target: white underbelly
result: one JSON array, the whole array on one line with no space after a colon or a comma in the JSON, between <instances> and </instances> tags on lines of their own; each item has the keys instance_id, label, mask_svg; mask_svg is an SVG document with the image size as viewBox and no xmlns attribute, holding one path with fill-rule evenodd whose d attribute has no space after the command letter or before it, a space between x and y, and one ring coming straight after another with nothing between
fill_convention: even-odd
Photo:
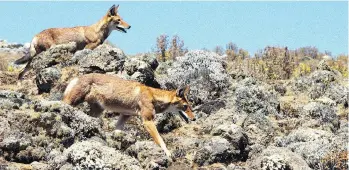
<instances>
[{"instance_id":1,"label":"white underbelly","mask_svg":"<svg viewBox=\"0 0 349 170\"><path fill-rule=\"evenodd\" d=\"M134 116L138 115L138 111L133 109L128 109L116 106L110 106L102 105L104 109L114 112L121 113L119 114Z\"/></svg>"}]
</instances>

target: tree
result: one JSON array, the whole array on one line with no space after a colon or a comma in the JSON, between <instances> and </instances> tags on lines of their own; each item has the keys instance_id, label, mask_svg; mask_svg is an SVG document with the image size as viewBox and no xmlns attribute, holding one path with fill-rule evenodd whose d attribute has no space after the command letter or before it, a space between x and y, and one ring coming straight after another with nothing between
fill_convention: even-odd
<instances>
[{"instance_id":1,"label":"tree","mask_svg":"<svg viewBox=\"0 0 349 170\"><path fill-rule=\"evenodd\" d=\"M232 61L236 59L236 55L238 54L238 49L237 45L231 42L229 42L226 46L226 50L227 58Z\"/></svg>"},{"instance_id":2,"label":"tree","mask_svg":"<svg viewBox=\"0 0 349 170\"><path fill-rule=\"evenodd\" d=\"M163 34L158 37L157 36L156 52L158 55L158 56L163 62L166 61L166 52L168 45L168 36L165 34Z\"/></svg>"},{"instance_id":3,"label":"tree","mask_svg":"<svg viewBox=\"0 0 349 170\"><path fill-rule=\"evenodd\" d=\"M285 47L284 59L283 64L283 70L285 73L284 77L285 79L289 79L291 77L294 64L294 62L292 56L291 57L289 51L287 47Z\"/></svg>"},{"instance_id":4,"label":"tree","mask_svg":"<svg viewBox=\"0 0 349 170\"><path fill-rule=\"evenodd\" d=\"M217 46L213 49L213 53L214 52L219 55L223 55L224 54L224 50L221 46Z\"/></svg>"},{"instance_id":5,"label":"tree","mask_svg":"<svg viewBox=\"0 0 349 170\"><path fill-rule=\"evenodd\" d=\"M169 49L169 52L171 59L174 59L179 56L183 56L184 54L188 52L187 48L184 47L184 41L180 39L181 38L177 35L172 36L171 45Z\"/></svg>"},{"instance_id":6,"label":"tree","mask_svg":"<svg viewBox=\"0 0 349 170\"><path fill-rule=\"evenodd\" d=\"M313 58L311 59L316 59L318 58L318 54L319 52L317 48L315 47L309 46L305 46L307 47L302 47L298 49L297 48L297 52L301 57L305 57L307 56Z\"/></svg>"},{"instance_id":7,"label":"tree","mask_svg":"<svg viewBox=\"0 0 349 170\"><path fill-rule=\"evenodd\" d=\"M226 46L226 50L230 50L234 52L235 54L238 53L238 47L235 43L229 42Z\"/></svg>"}]
</instances>

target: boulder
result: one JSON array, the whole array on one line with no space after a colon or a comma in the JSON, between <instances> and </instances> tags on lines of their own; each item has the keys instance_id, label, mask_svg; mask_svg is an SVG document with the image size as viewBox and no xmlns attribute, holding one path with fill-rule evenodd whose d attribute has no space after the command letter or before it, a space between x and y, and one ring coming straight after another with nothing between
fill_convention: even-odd
<instances>
[{"instance_id":1,"label":"boulder","mask_svg":"<svg viewBox=\"0 0 349 170\"><path fill-rule=\"evenodd\" d=\"M236 83L235 87L235 103L237 111L240 112L242 111L248 114L252 114L267 115L271 114L274 115L281 116L279 113L280 105L276 95L273 91L268 90L268 86L260 82L259 82L252 78L247 78L243 80Z\"/></svg>"},{"instance_id":2,"label":"boulder","mask_svg":"<svg viewBox=\"0 0 349 170\"><path fill-rule=\"evenodd\" d=\"M134 170L141 169L139 162L135 159L116 150L107 146L103 143L101 139L91 139L86 141L78 142L74 144L63 152L65 159L60 159L66 162L60 163L65 165L66 167L72 165L73 169L125 169Z\"/></svg>"},{"instance_id":3,"label":"boulder","mask_svg":"<svg viewBox=\"0 0 349 170\"><path fill-rule=\"evenodd\" d=\"M71 59L76 60L77 60L77 64L79 65L79 70L81 74L96 73L101 73L112 72L116 73L119 71L121 71L126 57L122 50L111 46L106 44L102 44L93 50L88 50L86 49L75 54L73 58Z\"/></svg>"},{"instance_id":4,"label":"boulder","mask_svg":"<svg viewBox=\"0 0 349 170\"><path fill-rule=\"evenodd\" d=\"M330 132L322 130L309 128L301 128L294 130L287 136L281 137L276 138L276 145L289 148L293 152L301 155L311 168L315 169L322 168L326 167L330 156L334 157L338 153L344 152L348 149L346 143L348 142L347 127L344 127L336 135Z\"/></svg>"},{"instance_id":5,"label":"boulder","mask_svg":"<svg viewBox=\"0 0 349 170\"><path fill-rule=\"evenodd\" d=\"M331 131L334 131L338 129L339 127L339 117L337 116L335 111L334 108L328 105L320 103L321 102L311 102L309 103L303 107L302 114L302 116L306 116L316 120L319 121L313 126L320 126L325 129L330 128ZM312 126L314 125L309 125Z\"/></svg>"},{"instance_id":6,"label":"boulder","mask_svg":"<svg viewBox=\"0 0 349 170\"><path fill-rule=\"evenodd\" d=\"M12 91L4 90L0 90L0 109L19 109L27 100L25 98L24 94Z\"/></svg>"},{"instance_id":7,"label":"boulder","mask_svg":"<svg viewBox=\"0 0 349 170\"><path fill-rule=\"evenodd\" d=\"M309 166L307 164L302 158L301 156L295 153L288 149L271 146L261 152L258 156L257 154L254 159L250 160L249 159L247 163L248 165L248 169L261 169L265 170L272 169L279 170L300 169L310 170Z\"/></svg>"},{"instance_id":8,"label":"boulder","mask_svg":"<svg viewBox=\"0 0 349 170\"><path fill-rule=\"evenodd\" d=\"M57 65L63 66L67 64L69 60L77 50L76 42L72 42L67 44L62 44L54 46L48 50L41 53L34 57L32 61L31 66L36 72L38 72L42 69L50 67Z\"/></svg>"},{"instance_id":9,"label":"boulder","mask_svg":"<svg viewBox=\"0 0 349 170\"><path fill-rule=\"evenodd\" d=\"M183 85L189 85L191 89L190 92L191 96L197 97L195 98L188 99L194 101L194 104L199 104L211 100L216 99L224 94L229 85L229 80L230 78L225 69L226 64L218 55L212 52L198 50L196 51L191 51L187 53L181 57L177 57L173 64L166 72L168 74L157 75L156 79L157 79L160 84L162 88L171 89L175 89Z\"/></svg>"},{"instance_id":10,"label":"boulder","mask_svg":"<svg viewBox=\"0 0 349 170\"><path fill-rule=\"evenodd\" d=\"M248 156L249 158L255 155L260 152L265 148L272 142L273 138L276 134L276 130L274 127L273 122L270 121L266 116L257 114L252 114L245 117L245 118L242 124L242 127L248 138L248 142L249 148L247 149L249 154Z\"/></svg>"},{"instance_id":11,"label":"boulder","mask_svg":"<svg viewBox=\"0 0 349 170\"><path fill-rule=\"evenodd\" d=\"M61 76L60 70L58 68L54 67L48 67L50 68L45 68L39 71L37 74L36 79L35 77L37 87L38 87L39 94L42 93L49 93L51 89L52 89L55 84L55 82L57 82Z\"/></svg>"},{"instance_id":12,"label":"boulder","mask_svg":"<svg viewBox=\"0 0 349 170\"><path fill-rule=\"evenodd\" d=\"M165 169L170 166L172 161L166 156L164 151L157 145L152 141L138 141L133 145L131 146L126 150L128 154L136 158L141 164L144 169Z\"/></svg>"},{"instance_id":13,"label":"boulder","mask_svg":"<svg viewBox=\"0 0 349 170\"><path fill-rule=\"evenodd\" d=\"M222 124L212 129L211 134L214 136L220 136L228 140L228 142L232 145L230 146L234 151L236 159L240 159L243 160L247 159L248 153L246 150L246 148L248 144L248 137L240 126L234 124L224 123L226 124Z\"/></svg>"},{"instance_id":14,"label":"boulder","mask_svg":"<svg viewBox=\"0 0 349 170\"><path fill-rule=\"evenodd\" d=\"M156 80L155 77L154 72L159 64L158 63L155 56L148 54L143 54L135 56L126 58L124 65L124 70L129 77L125 77L128 79L134 80L151 87L159 88L160 86Z\"/></svg>"},{"instance_id":15,"label":"boulder","mask_svg":"<svg viewBox=\"0 0 349 170\"><path fill-rule=\"evenodd\" d=\"M184 120L177 114L179 113L172 113L168 112L170 113L165 113L156 115L155 120L156 125L159 132L162 133L166 133L170 132L175 129L181 127L184 122Z\"/></svg>"},{"instance_id":16,"label":"boulder","mask_svg":"<svg viewBox=\"0 0 349 170\"><path fill-rule=\"evenodd\" d=\"M108 146L110 146L119 150L125 150L137 141L136 137L133 135L124 131L118 130L114 130L107 138Z\"/></svg>"},{"instance_id":17,"label":"boulder","mask_svg":"<svg viewBox=\"0 0 349 170\"><path fill-rule=\"evenodd\" d=\"M218 162L224 163L228 163L234 161L232 160L237 160L237 158L233 156L236 155L228 140L218 136L214 136L216 137L212 137L209 141L204 143L202 147L199 147L199 148L196 153L193 161L199 165L200 166L207 165Z\"/></svg>"}]
</instances>

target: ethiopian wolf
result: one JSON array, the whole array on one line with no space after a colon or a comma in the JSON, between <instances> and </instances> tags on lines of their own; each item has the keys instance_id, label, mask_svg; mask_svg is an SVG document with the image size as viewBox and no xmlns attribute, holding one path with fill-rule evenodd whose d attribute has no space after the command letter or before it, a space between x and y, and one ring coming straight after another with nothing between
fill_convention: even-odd
<instances>
[{"instance_id":1,"label":"ethiopian wolf","mask_svg":"<svg viewBox=\"0 0 349 170\"><path fill-rule=\"evenodd\" d=\"M63 100L66 103L74 106L84 101L86 101L93 106L95 110L103 111L104 109L120 113L120 116L116 125L116 129L123 129L124 123L128 120L130 116L141 116L145 128L150 134L156 143L163 149L167 156L171 155L157 130L153 120L156 113L162 113L168 111L179 112L184 119L188 122L188 120L195 120L195 116L192 111L189 103L187 97L189 90L189 86L182 87L176 90L170 91L149 87L135 81L126 80L110 75L92 73L72 79L65 90Z\"/></svg>"},{"instance_id":2,"label":"ethiopian wolf","mask_svg":"<svg viewBox=\"0 0 349 170\"><path fill-rule=\"evenodd\" d=\"M17 64L23 64L27 62L26 66L21 72L17 78L21 80L24 75L30 68L30 64L33 58L40 53L47 50L54 45L63 44L71 42L76 42L77 46L79 50L86 48L89 49L93 49L104 42L113 30L117 30L126 33L125 29L129 29L132 27L122 19L118 13L118 6L113 5L103 17L96 23L89 26L80 26L69 28L52 28L44 30L38 34L34 36L31 42L29 51L29 55L23 57L14 62Z\"/></svg>"}]
</instances>

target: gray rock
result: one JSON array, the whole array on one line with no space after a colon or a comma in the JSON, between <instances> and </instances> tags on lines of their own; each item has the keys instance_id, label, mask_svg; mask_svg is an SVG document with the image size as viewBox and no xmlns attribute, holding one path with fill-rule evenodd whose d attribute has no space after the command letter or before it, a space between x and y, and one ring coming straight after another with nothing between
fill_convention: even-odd
<instances>
[{"instance_id":1,"label":"gray rock","mask_svg":"<svg viewBox=\"0 0 349 170\"><path fill-rule=\"evenodd\" d=\"M43 160L46 156L47 154L44 148L42 147L34 147L30 146L23 150L19 151L19 153L17 153L16 158L18 162L29 163L35 161L39 161Z\"/></svg>"},{"instance_id":2,"label":"gray rock","mask_svg":"<svg viewBox=\"0 0 349 170\"><path fill-rule=\"evenodd\" d=\"M249 159L247 163L249 166L248 170L249 169L259 169L268 170L273 169L278 170L299 169L306 169L304 170L310 169L306 162L303 160L301 156L285 148L280 148L271 146L264 150L263 151L263 152L258 155L256 155L254 159L250 160Z\"/></svg>"},{"instance_id":3,"label":"gray rock","mask_svg":"<svg viewBox=\"0 0 349 170\"><path fill-rule=\"evenodd\" d=\"M51 67L55 65L67 65L66 62L68 62L71 57L72 59L73 54L76 52L77 48L75 41L70 43L57 45L51 48L50 49L39 54L34 58L31 64L32 68L37 72L45 68Z\"/></svg>"},{"instance_id":4,"label":"gray rock","mask_svg":"<svg viewBox=\"0 0 349 170\"><path fill-rule=\"evenodd\" d=\"M126 58L124 65L124 70L130 78L130 79L135 80L144 84L148 86L159 88L160 86L156 80L155 81L154 70L158 67L158 63L155 56L147 54L141 54L143 55L139 55L132 57L130 57Z\"/></svg>"},{"instance_id":5,"label":"gray rock","mask_svg":"<svg viewBox=\"0 0 349 170\"><path fill-rule=\"evenodd\" d=\"M233 164L229 164L227 167L227 170L246 170L247 168Z\"/></svg>"},{"instance_id":6,"label":"gray rock","mask_svg":"<svg viewBox=\"0 0 349 170\"><path fill-rule=\"evenodd\" d=\"M204 114L210 114L214 113L220 109L225 107L226 105L226 101L218 99L219 100L216 100L205 102L205 104L201 105L196 108L195 109L196 112L200 112L199 111L206 113Z\"/></svg>"},{"instance_id":7,"label":"gray rock","mask_svg":"<svg viewBox=\"0 0 349 170\"><path fill-rule=\"evenodd\" d=\"M34 170L44 170L53 169L50 165L40 162L35 161L30 164Z\"/></svg>"},{"instance_id":8,"label":"gray rock","mask_svg":"<svg viewBox=\"0 0 349 170\"><path fill-rule=\"evenodd\" d=\"M169 61L163 62L158 63L158 66L155 71L155 74L160 75L165 75L169 74L167 72L167 70L172 66L173 62L172 60L167 60Z\"/></svg>"},{"instance_id":9,"label":"gray rock","mask_svg":"<svg viewBox=\"0 0 349 170\"><path fill-rule=\"evenodd\" d=\"M269 145L270 141L271 143L273 138L276 134L276 131L272 123L266 116L262 115L254 114L252 114L247 116L244 120L242 124L242 127L248 138L248 144L250 147L249 152L249 156L247 157L250 157L257 154L258 153L264 148Z\"/></svg>"},{"instance_id":10,"label":"gray rock","mask_svg":"<svg viewBox=\"0 0 349 170\"><path fill-rule=\"evenodd\" d=\"M248 154L245 150L248 144L248 137L240 126L234 124L224 123L226 124L222 124L214 128L211 132L212 135L215 136L220 136L228 140L231 145L231 147L238 156L235 157L240 157L241 160L245 160L247 158L247 154Z\"/></svg>"},{"instance_id":11,"label":"gray rock","mask_svg":"<svg viewBox=\"0 0 349 170\"><path fill-rule=\"evenodd\" d=\"M325 162L325 158L338 153L345 151L347 148L348 136L345 130L337 135L335 135L329 132L321 130L307 128L305 129L301 128L293 131L287 136L278 138L276 140L276 145L286 147L290 149L293 152L301 155L311 168L316 169L323 168L327 162Z\"/></svg>"},{"instance_id":12,"label":"gray rock","mask_svg":"<svg viewBox=\"0 0 349 170\"><path fill-rule=\"evenodd\" d=\"M349 88L338 84L330 84L326 92L325 91L325 96L326 96L334 101L338 104L342 104L347 107L348 107L348 100L349 92Z\"/></svg>"},{"instance_id":13,"label":"gray rock","mask_svg":"<svg viewBox=\"0 0 349 170\"><path fill-rule=\"evenodd\" d=\"M155 56L147 54L141 54L143 55L139 55L132 57L130 57L126 58L124 66L124 70L126 71L128 75L132 75L140 68L145 68L153 70L156 70L159 64Z\"/></svg>"},{"instance_id":14,"label":"gray rock","mask_svg":"<svg viewBox=\"0 0 349 170\"><path fill-rule=\"evenodd\" d=\"M2 90L0 90L0 109L19 109L27 100L25 98L24 94L12 91Z\"/></svg>"},{"instance_id":15,"label":"gray rock","mask_svg":"<svg viewBox=\"0 0 349 170\"><path fill-rule=\"evenodd\" d=\"M206 143L200 148L197 151L194 157L194 162L201 166L203 165L207 165L218 162L224 163L228 163L233 161L237 159L232 156L238 153L234 153L234 151L231 147L230 143L225 139L221 137L217 136L216 136L214 137L213 137Z\"/></svg>"},{"instance_id":16,"label":"gray rock","mask_svg":"<svg viewBox=\"0 0 349 170\"><path fill-rule=\"evenodd\" d=\"M318 102L310 102L310 103L306 105L303 107L302 116L306 116L310 117L319 121L318 127L319 126L320 126L326 129L326 128L330 128L330 130L334 131L338 129L339 127L339 118L336 114L334 108L328 105L323 104Z\"/></svg>"},{"instance_id":17,"label":"gray rock","mask_svg":"<svg viewBox=\"0 0 349 170\"><path fill-rule=\"evenodd\" d=\"M197 97L188 100L195 100L193 104L199 104L205 101L212 100L217 98L221 96L225 91L229 85L229 77L225 69L225 63L217 54L210 52L203 51L197 50L199 51L191 51L185 54L185 56L177 57L177 59L170 68L166 72L168 73L165 75L157 75L156 79L157 79L160 84L162 88L171 89L175 89L183 85L190 85L191 89L190 92L191 96Z\"/></svg>"},{"instance_id":18,"label":"gray rock","mask_svg":"<svg viewBox=\"0 0 349 170\"><path fill-rule=\"evenodd\" d=\"M40 70L37 74L36 78L35 78L39 93L43 93L44 92L49 93L52 88L55 84L55 82L57 82L61 76L60 70L58 68L54 67L51 67L47 68Z\"/></svg>"},{"instance_id":19,"label":"gray rock","mask_svg":"<svg viewBox=\"0 0 349 170\"><path fill-rule=\"evenodd\" d=\"M176 113L162 113L164 114L160 114L156 115L155 121L157 128L160 133L166 133L170 132L175 129L181 127L184 122L180 116Z\"/></svg>"},{"instance_id":20,"label":"gray rock","mask_svg":"<svg viewBox=\"0 0 349 170\"><path fill-rule=\"evenodd\" d=\"M78 142L74 144L63 152L63 155L67 158L67 162L73 165L77 169L131 169L129 170L141 169L139 162L135 159L129 156L125 155L118 151L105 145L105 144L100 142L100 140L92 139L87 141Z\"/></svg>"},{"instance_id":21,"label":"gray rock","mask_svg":"<svg viewBox=\"0 0 349 170\"><path fill-rule=\"evenodd\" d=\"M136 142L137 140L135 136L124 131L118 130L114 130L107 138L108 145L119 150L125 150L130 146Z\"/></svg>"},{"instance_id":22,"label":"gray rock","mask_svg":"<svg viewBox=\"0 0 349 170\"><path fill-rule=\"evenodd\" d=\"M340 85L335 81L340 80L341 76L332 71L324 70L318 70L313 72L308 76L301 77L293 81L291 87L295 92L303 92L307 93L310 98L315 99L319 98L325 95L338 103L343 103L347 102L347 98L345 97L348 93L348 88Z\"/></svg>"},{"instance_id":23,"label":"gray rock","mask_svg":"<svg viewBox=\"0 0 349 170\"><path fill-rule=\"evenodd\" d=\"M258 82L254 79L252 78L248 78L241 81L239 81L235 87L235 103L237 111L240 112L242 111L248 114L253 114L268 115L270 114L280 116L279 111L280 104L275 93L269 91L267 85L262 85L262 82Z\"/></svg>"},{"instance_id":24,"label":"gray rock","mask_svg":"<svg viewBox=\"0 0 349 170\"><path fill-rule=\"evenodd\" d=\"M165 169L171 165L171 160L167 157L162 149L152 141L138 141L133 145L131 146L126 150L128 154L134 157L141 162L142 167L146 169Z\"/></svg>"},{"instance_id":25,"label":"gray rock","mask_svg":"<svg viewBox=\"0 0 349 170\"><path fill-rule=\"evenodd\" d=\"M126 57L122 50L118 49L106 44L102 44L92 51L90 50L84 50L83 52L79 52L74 58L73 56L73 60L78 60L79 70L81 74L96 73L117 72L121 70L124 62L125 57ZM84 55L86 56L81 57L79 56Z\"/></svg>"},{"instance_id":26,"label":"gray rock","mask_svg":"<svg viewBox=\"0 0 349 170\"><path fill-rule=\"evenodd\" d=\"M310 142L318 140L327 140L333 137L333 135L331 132L327 132L327 131L309 128L302 128L291 131L286 137L280 137L276 138L276 145L280 147L285 147L291 144L301 142Z\"/></svg>"}]
</instances>

